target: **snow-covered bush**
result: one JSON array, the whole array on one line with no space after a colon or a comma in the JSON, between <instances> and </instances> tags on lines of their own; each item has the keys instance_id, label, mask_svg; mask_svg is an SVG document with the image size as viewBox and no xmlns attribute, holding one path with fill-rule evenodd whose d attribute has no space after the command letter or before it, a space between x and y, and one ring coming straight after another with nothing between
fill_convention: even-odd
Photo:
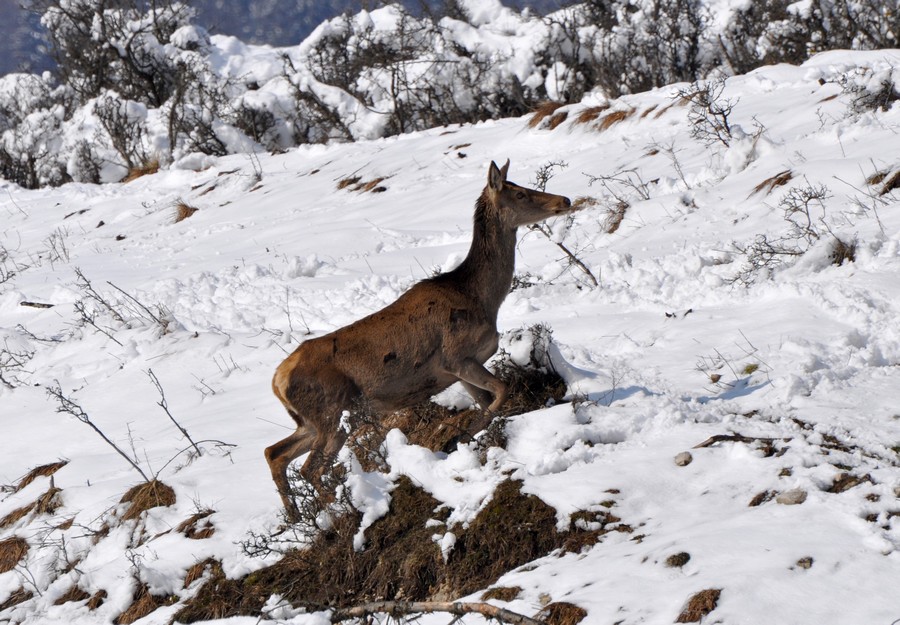
<instances>
[{"instance_id":1,"label":"snow-covered bush","mask_svg":"<svg viewBox=\"0 0 900 625\"><path fill-rule=\"evenodd\" d=\"M457 0L419 14L395 3L326 21L298 46L278 50L265 46L248 46L231 37L215 36L191 23L195 10L177 0L35 0L30 6L41 14L57 69L56 77L15 75L0 85L0 175L25 186L118 180L148 163L197 163L192 154L219 155L256 150L278 151L303 143L377 138L426 128L524 114L542 102L573 103L595 90L610 98L677 82L702 83L714 73L730 75L775 62L799 63L815 52L835 47L872 48L897 45L900 34L900 1L775 0L717 3L706 0L584 0L543 16L504 7L499 0ZM877 85L852 83L858 109L887 107L899 96L890 76Z\"/></svg>"}]
</instances>

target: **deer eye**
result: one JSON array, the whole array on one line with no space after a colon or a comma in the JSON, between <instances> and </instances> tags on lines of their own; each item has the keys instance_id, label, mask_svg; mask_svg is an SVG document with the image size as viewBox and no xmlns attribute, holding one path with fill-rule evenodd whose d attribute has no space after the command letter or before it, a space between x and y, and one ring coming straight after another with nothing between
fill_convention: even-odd
<instances>
[{"instance_id":1,"label":"deer eye","mask_svg":"<svg viewBox=\"0 0 900 625\"><path fill-rule=\"evenodd\" d=\"M525 198L525 193L521 191L520 191L516 193L516 198L521 200L521 199Z\"/></svg>"}]
</instances>

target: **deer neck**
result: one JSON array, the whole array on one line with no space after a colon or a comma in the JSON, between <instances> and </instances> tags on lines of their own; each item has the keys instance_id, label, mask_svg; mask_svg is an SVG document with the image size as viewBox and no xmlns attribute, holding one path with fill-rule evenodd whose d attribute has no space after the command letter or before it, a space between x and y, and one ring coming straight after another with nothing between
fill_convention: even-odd
<instances>
[{"instance_id":1,"label":"deer neck","mask_svg":"<svg viewBox=\"0 0 900 625\"><path fill-rule=\"evenodd\" d=\"M495 208L491 206L483 193L476 206L472 242L468 255L457 270L462 286L481 303L488 318L496 319L500 306L510 290L514 273L516 234L516 228L504 224L500 219Z\"/></svg>"}]
</instances>

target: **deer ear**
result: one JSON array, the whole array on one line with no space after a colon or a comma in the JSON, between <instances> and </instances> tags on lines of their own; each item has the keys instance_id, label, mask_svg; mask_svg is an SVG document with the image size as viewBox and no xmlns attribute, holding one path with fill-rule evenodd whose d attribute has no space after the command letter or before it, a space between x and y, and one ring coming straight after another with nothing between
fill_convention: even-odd
<instances>
[{"instance_id":1,"label":"deer ear","mask_svg":"<svg viewBox=\"0 0 900 625\"><path fill-rule=\"evenodd\" d=\"M488 180L488 188L496 192L501 191L505 180L505 168L501 171L497 166L495 162L492 161L489 169Z\"/></svg>"},{"instance_id":2,"label":"deer ear","mask_svg":"<svg viewBox=\"0 0 900 625\"><path fill-rule=\"evenodd\" d=\"M506 181L508 176L508 170L510 165L510 161L508 158L505 164L501 169L500 172L504 181Z\"/></svg>"}]
</instances>

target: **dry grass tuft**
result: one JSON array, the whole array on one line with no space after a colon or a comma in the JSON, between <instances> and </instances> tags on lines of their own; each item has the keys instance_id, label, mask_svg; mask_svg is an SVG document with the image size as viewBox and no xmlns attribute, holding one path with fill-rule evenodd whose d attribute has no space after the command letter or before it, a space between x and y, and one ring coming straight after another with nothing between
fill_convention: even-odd
<instances>
[{"instance_id":1,"label":"dry grass tuft","mask_svg":"<svg viewBox=\"0 0 900 625\"><path fill-rule=\"evenodd\" d=\"M145 511L157 507L164 507L173 505L176 501L175 492L171 487L157 480L149 481L130 488L121 499L119 503L127 503L131 504L122 516L122 520L130 520L139 518Z\"/></svg>"},{"instance_id":2,"label":"dry grass tuft","mask_svg":"<svg viewBox=\"0 0 900 625\"><path fill-rule=\"evenodd\" d=\"M57 599L54 605L61 605L65 603L85 601L91 598L91 595L82 589L75 585Z\"/></svg>"},{"instance_id":3,"label":"dry grass tuft","mask_svg":"<svg viewBox=\"0 0 900 625\"><path fill-rule=\"evenodd\" d=\"M86 604L87 608L92 611L98 608L103 605L107 596L107 591L102 589L93 594Z\"/></svg>"},{"instance_id":4,"label":"dry grass tuft","mask_svg":"<svg viewBox=\"0 0 900 625\"><path fill-rule=\"evenodd\" d=\"M34 468L21 478L14 488L13 492L19 492L39 477L48 477L53 475L60 469L68 464L68 461L60 461L53 463L45 464Z\"/></svg>"},{"instance_id":5,"label":"dry grass tuft","mask_svg":"<svg viewBox=\"0 0 900 625\"><path fill-rule=\"evenodd\" d=\"M0 574L8 572L14 569L19 562L27 555L29 548L28 542L23 538L16 536L0 541Z\"/></svg>"},{"instance_id":6,"label":"dry grass tuft","mask_svg":"<svg viewBox=\"0 0 900 625\"><path fill-rule=\"evenodd\" d=\"M690 561L691 557L687 552L682 552L671 555L665 560L665 565L670 568L680 568L687 564Z\"/></svg>"},{"instance_id":7,"label":"dry grass tuft","mask_svg":"<svg viewBox=\"0 0 900 625\"><path fill-rule=\"evenodd\" d=\"M530 128L536 128L542 123L544 119L553 115L560 108L564 106L562 103L553 101L545 101L540 103L535 107L532 115L526 125Z\"/></svg>"},{"instance_id":8,"label":"dry grass tuft","mask_svg":"<svg viewBox=\"0 0 900 625\"><path fill-rule=\"evenodd\" d=\"M25 602L34 597L33 592L22 587L16 590L2 603L0 603L0 613L8 609Z\"/></svg>"},{"instance_id":9,"label":"dry grass tuft","mask_svg":"<svg viewBox=\"0 0 900 625\"><path fill-rule=\"evenodd\" d=\"M835 237L831 246L830 257L832 264L839 266L847 262L855 262L855 257L857 246L856 240L847 242L839 238Z\"/></svg>"},{"instance_id":10,"label":"dry grass tuft","mask_svg":"<svg viewBox=\"0 0 900 625\"><path fill-rule=\"evenodd\" d=\"M793 174L791 170L784 170L765 180L758 184L754 189L753 193L765 192L766 194L770 193L777 187L786 185L793 177Z\"/></svg>"},{"instance_id":11,"label":"dry grass tuft","mask_svg":"<svg viewBox=\"0 0 900 625\"><path fill-rule=\"evenodd\" d=\"M604 105L600 105L586 108L579 112L574 121L575 124L587 124L596 120L604 112L610 108L608 104Z\"/></svg>"},{"instance_id":12,"label":"dry grass tuft","mask_svg":"<svg viewBox=\"0 0 900 625\"><path fill-rule=\"evenodd\" d=\"M190 205L183 201L178 201L174 208L173 223L178 223L190 217L198 211L199 209Z\"/></svg>"},{"instance_id":13,"label":"dry grass tuft","mask_svg":"<svg viewBox=\"0 0 900 625\"><path fill-rule=\"evenodd\" d=\"M890 177L885 180L880 195L886 195L890 193L895 190L900 189L900 170L896 171Z\"/></svg>"},{"instance_id":14,"label":"dry grass tuft","mask_svg":"<svg viewBox=\"0 0 900 625\"><path fill-rule=\"evenodd\" d=\"M541 609L536 618L550 625L576 625L588 615L586 610L574 604L566 602L553 602Z\"/></svg>"},{"instance_id":15,"label":"dry grass tuft","mask_svg":"<svg viewBox=\"0 0 900 625\"><path fill-rule=\"evenodd\" d=\"M610 128L614 125L626 120L634 114L634 109L629 109L625 110L619 110L611 112L601 118L597 126L600 131L604 131Z\"/></svg>"},{"instance_id":16,"label":"dry grass tuft","mask_svg":"<svg viewBox=\"0 0 900 625\"><path fill-rule=\"evenodd\" d=\"M603 222L602 226L605 232L609 234L615 233L619 228L625 217L627 210L630 206L627 202L620 200L606 210L606 216Z\"/></svg>"},{"instance_id":17,"label":"dry grass tuft","mask_svg":"<svg viewBox=\"0 0 900 625\"><path fill-rule=\"evenodd\" d=\"M346 188L351 186L356 185L361 181L361 177L357 176L349 176L338 181L337 186L337 190L342 190Z\"/></svg>"},{"instance_id":18,"label":"dry grass tuft","mask_svg":"<svg viewBox=\"0 0 900 625\"><path fill-rule=\"evenodd\" d=\"M177 526L176 531L184 534L187 538L198 540L209 538L215 534L215 527L207 518L215 512L210 509L205 509L199 511L187 519Z\"/></svg>"},{"instance_id":19,"label":"dry grass tuft","mask_svg":"<svg viewBox=\"0 0 900 625\"><path fill-rule=\"evenodd\" d=\"M8 527L14 524L34 511L39 514L54 514L61 504L58 494L62 490L51 486L51 488L43 494L35 501L25 506L15 509L0 520L0 529Z\"/></svg>"},{"instance_id":20,"label":"dry grass tuft","mask_svg":"<svg viewBox=\"0 0 900 625\"><path fill-rule=\"evenodd\" d=\"M484 601L494 600L506 602L511 602L518 598L522 591L522 588L517 586L511 587L497 587L491 588L481 594L481 600Z\"/></svg>"},{"instance_id":21,"label":"dry grass tuft","mask_svg":"<svg viewBox=\"0 0 900 625\"><path fill-rule=\"evenodd\" d=\"M655 104L654 104L642 112L640 116L640 119L644 119L652 113L657 109L659 105Z\"/></svg>"},{"instance_id":22,"label":"dry grass tuft","mask_svg":"<svg viewBox=\"0 0 900 625\"><path fill-rule=\"evenodd\" d=\"M122 182L127 183L137 179L143 176L158 173L160 166L159 161L154 159L140 165L132 167L128 172Z\"/></svg>"},{"instance_id":23,"label":"dry grass tuft","mask_svg":"<svg viewBox=\"0 0 900 625\"><path fill-rule=\"evenodd\" d=\"M166 603L165 599L152 595L146 585L141 585L134 595L132 603L126 610L113 620L114 625L129 625L134 622L145 617Z\"/></svg>"},{"instance_id":24,"label":"dry grass tuft","mask_svg":"<svg viewBox=\"0 0 900 625\"><path fill-rule=\"evenodd\" d=\"M701 619L715 609L721 593L721 589L707 589L697 593L690 598L675 623L691 623L700 622Z\"/></svg>"},{"instance_id":25,"label":"dry grass tuft","mask_svg":"<svg viewBox=\"0 0 900 625\"><path fill-rule=\"evenodd\" d=\"M203 575L215 565L218 565L221 570L221 563L211 558L207 559L196 563L187 569L183 584L183 588L186 589L192 584L203 577Z\"/></svg>"}]
</instances>

